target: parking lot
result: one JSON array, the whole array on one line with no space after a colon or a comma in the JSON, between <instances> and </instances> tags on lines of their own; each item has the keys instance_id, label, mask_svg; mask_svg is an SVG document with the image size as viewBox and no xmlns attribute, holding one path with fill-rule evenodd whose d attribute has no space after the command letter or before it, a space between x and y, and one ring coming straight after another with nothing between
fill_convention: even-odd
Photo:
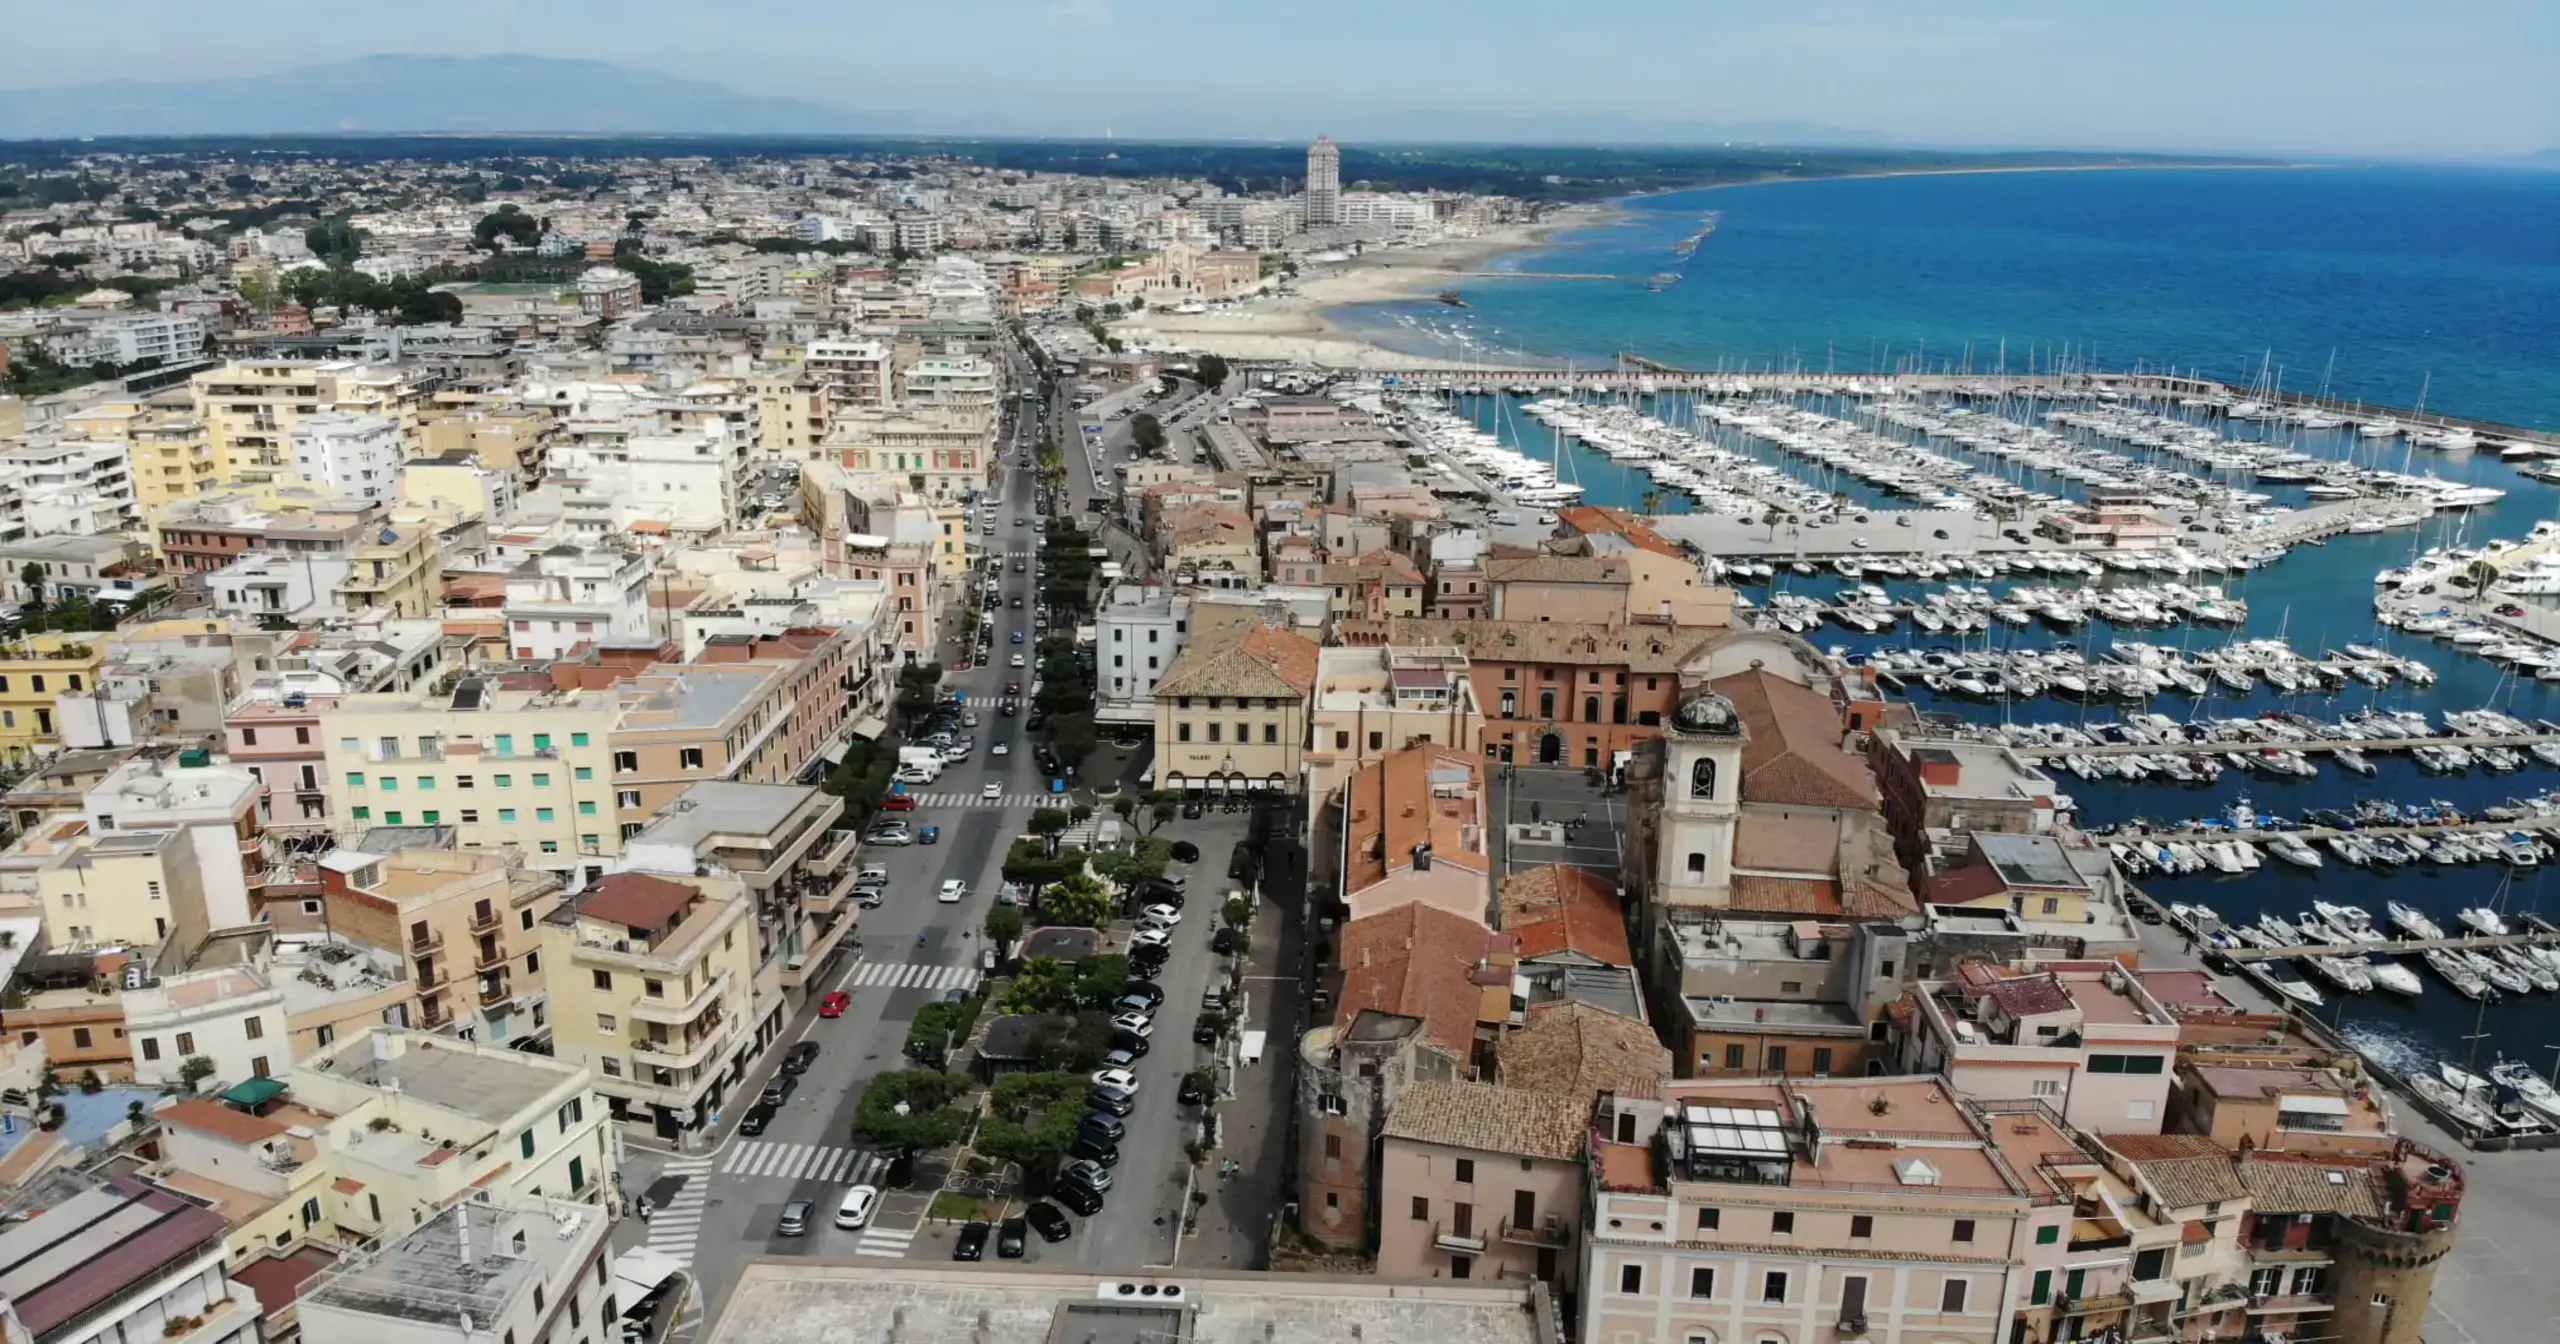
<instances>
[{"instance_id":1,"label":"parking lot","mask_svg":"<svg viewBox=\"0 0 2560 1344\"><path fill-rule=\"evenodd\" d=\"M1617 881L1625 866L1625 794L1602 792L1579 768L1517 764L1493 766L1490 809L1496 821L1492 837L1497 877L1544 864L1561 863L1579 866ZM1551 838L1535 836L1536 828L1554 828ZM1517 828L1532 828L1532 835L1520 836Z\"/></svg>"}]
</instances>

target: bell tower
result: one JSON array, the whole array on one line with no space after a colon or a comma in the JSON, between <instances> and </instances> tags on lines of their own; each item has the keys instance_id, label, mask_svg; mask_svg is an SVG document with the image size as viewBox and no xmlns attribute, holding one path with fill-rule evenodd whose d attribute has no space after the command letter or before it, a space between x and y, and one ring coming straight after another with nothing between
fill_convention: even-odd
<instances>
[{"instance_id":1,"label":"bell tower","mask_svg":"<svg viewBox=\"0 0 2560 1344\"><path fill-rule=\"evenodd\" d=\"M1656 830L1653 902L1660 907L1723 907L1730 904L1734 843L1739 820L1739 796L1746 731L1729 698L1704 688L1687 693L1674 709L1665 728L1661 815Z\"/></svg>"}]
</instances>

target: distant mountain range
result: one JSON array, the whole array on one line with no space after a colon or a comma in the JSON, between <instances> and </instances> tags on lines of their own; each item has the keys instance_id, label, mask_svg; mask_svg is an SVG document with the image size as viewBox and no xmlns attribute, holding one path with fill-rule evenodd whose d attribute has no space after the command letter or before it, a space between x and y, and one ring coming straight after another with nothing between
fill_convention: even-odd
<instances>
[{"instance_id":1,"label":"distant mountain range","mask_svg":"<svg viewBox=\"0 0 2560 1344\"><path fill-rule=\"evenodd\" d=\"M377 55L261 76L155 83L125 81L0 92L0 138L497 132L641 134L867 134L887 129L858 114L798 100L741 94L720 85L595 61L512 55L465 58L411 55Z\"/></svg>"},{"instance_id":2,"label":"distant mountain range","mask_svg":"<svg viewBox=\"0 0 2560 1344\"><path fill-rule=\"evenodd\" d=\"M1071 122L1029 110L947 107L933 123L913 111L862 112L795 99L742 94L718 84L597 61L514 55L474 57L386 54L256 76L172 82L120 81L0 92L0 139L368 134L891 135L1092 136L1117 120L1123 136L1259 140L1270 133L1266 112L1205 107L1183 116L1184 130L1135 124L1165 120L1133 108L1084 107ZM1882 146L1893 142L1877 132L1793 122L1726 124L1599 114L1516 112L1472 113L1383 108L1365 112L1337 109L1332 134L1369 141L1603 145L1610 144Z\"/></svg>"}]
</instances>

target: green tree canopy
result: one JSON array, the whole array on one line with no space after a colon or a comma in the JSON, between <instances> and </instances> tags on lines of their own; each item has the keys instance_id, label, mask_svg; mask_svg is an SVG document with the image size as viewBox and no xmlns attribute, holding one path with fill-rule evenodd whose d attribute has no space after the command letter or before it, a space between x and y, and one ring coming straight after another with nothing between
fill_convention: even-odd
<instances>
[{"instance_id":1,"label":"green tree canopy","mask_svg":"<svg viewBox=\"0 0 2560 1344\"><path fill-rule=\"evenodd\" d=\"M1134 445L1140 453L1152 455L1163 450L1167 440L1162 424L1154 414L1141 412L1132 422L1132 436Z\"/></svg>"},{"instance_id":2,"label":"green tree canopy","mask_svg":"<svg viewBox=\"0 0 2560 1344\"><path fill-rule=\"evenodd\" d=\"M1195 378L1205 387L1213 392L1221 387L1229 374L1228 363L1220 356L1213 353L1199 355L1195 361Z\"/></svg>"},{"instance_id":3,"label":"green tree canopy","mask_svg":"<svg viewBox=\"0 0 2560 1344\"><path fill-rule=\"evenodd\" d=\"M1114 901L1100 881L1079 871L1069 876L1044 892L1041 898L1041 912L1051 924L1102 928L1114 914Z\"/></svg>"},{"instance_id":4,"label":"green tree canopy","mask_svg":"<svg viewBox=\"0 0 2560 1344\"><path fill-rule=\"evenodd\" d=\"M951 1063L950 1055L968 1040L984 1002L982 998L973 996L958 1002L938 1001L927 1003L918 1009L905 1041L905 1053L929 1069L946 1069Z\"/></svg>"},{"instance_id":5,"label":"green tree canopy","mask_svg":"<svg viewBox=\"0 0 2560 1344\"><path fill-rule=\"evenodd\" d=\"M1052 1166L1071 1147L1082 1116L1086 1079L1077 1072L1014 1073L998 1079L990 1091L988 1109L973 1143L978 1153L1031 1168Z\"/></svg>"},{"instance_id":6,"label":"green tree canopy","mask_svg":"<svg viewBox=\"0 0 2560 1344\"><path fill-rule=\"evenodd\" d=\"M496 240L503 237L521 248L530 249L538 246L542 231L539 221L522 210L520 206L510 202L501 205L494 211L480 219L474 227L474 245L482 250L496 251Z\"/></svg>"},{"instance_id":7,"label":"green tree canopy","mask_svg":"<svg viewBox=\"0 0 2560 1344\"><path fill-rule=\"evenodd\" d=\"M859 1101L851 1129L855 1142L909 1153L956 1143L967 1129L968 1114L959 1104L972 1085L965 1075L929 1069L886 1072L874 1078ZM900 1102L907 1108L904 1114L899 1113Z\"/></svg>"}]
</instances>

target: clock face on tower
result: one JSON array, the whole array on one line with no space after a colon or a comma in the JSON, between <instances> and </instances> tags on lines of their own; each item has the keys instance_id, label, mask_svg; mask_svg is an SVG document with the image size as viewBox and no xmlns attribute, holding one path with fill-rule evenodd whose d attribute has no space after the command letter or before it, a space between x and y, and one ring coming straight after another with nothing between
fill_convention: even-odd
<instances>
[{"instance_id":1,"label":"clock face on tower","mask_svg":"<svg viewBox=\"0 0 2560 1344\"><path fill-rule=\"evenodd\" d=\"M1728 735L1738 733L1740 728L1738 716L1731 701L1721 694L1710 690L1700 690L1682 699L1672 712L1675 726L1687 732Z\"/></svg>"}]
</instances>

